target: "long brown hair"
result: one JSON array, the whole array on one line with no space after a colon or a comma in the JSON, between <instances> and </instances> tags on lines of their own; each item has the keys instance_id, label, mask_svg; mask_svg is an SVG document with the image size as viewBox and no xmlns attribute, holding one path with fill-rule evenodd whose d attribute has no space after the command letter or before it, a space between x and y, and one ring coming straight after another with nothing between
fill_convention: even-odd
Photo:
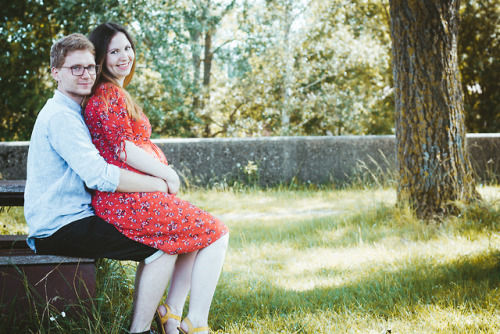
<instances>
[{"instance_id":1,"label":"long brown hair","mask_svg":"<svg viewBox=\"0 0 500 334\"><path fill-rule=\"evenodd\" d=\"M123 33L128 39L135 54L136 53L135 44L132 38L125 28L115 23L108 22L110 23L104 23L95 28L90 34L89 39L93 44L95 48L95 60L97 65L100 65L100 71L93 86L91 96L86 97L83 102L84 109L90 98L95 92L100 84L108 82L120 87L117 80L108 70L106 64L106 58L109 44L112 38L118 33ZM126 101L127 111L130 117L136 120L140 119L142 115L142 110L132 98L128 92L124 89L130 82L135 72L136 64L136 58L135 56L130 73L125 77L122 90L125 96Z\"/></svg>"}]
</instances>

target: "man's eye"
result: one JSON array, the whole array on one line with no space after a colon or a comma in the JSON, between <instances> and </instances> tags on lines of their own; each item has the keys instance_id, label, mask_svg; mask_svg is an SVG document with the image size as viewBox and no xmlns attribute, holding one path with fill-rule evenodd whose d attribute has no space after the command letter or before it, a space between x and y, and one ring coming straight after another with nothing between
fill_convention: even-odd
<instances>
[{"instance_id":1,"label":"man's eye","mask_svg":"<svg viewBox=\"0 0 500 334\"><path fill-rule=\"evenodd\" d=\"M96 66L94 65L89 65L87 68L87 70L91 70L91 71L96 69Z\"/></svg>"},{"instance_id":2,"label":"man's eye","mask_svg":"<svg viewBox=\"0 0 500 334\"><path fill-rule=\"evenodd\" d=\"M75 66L71 67L72 70L76 70L77 71L81 70L82 67L80 66Z\"/></svg>"}]
</instances>

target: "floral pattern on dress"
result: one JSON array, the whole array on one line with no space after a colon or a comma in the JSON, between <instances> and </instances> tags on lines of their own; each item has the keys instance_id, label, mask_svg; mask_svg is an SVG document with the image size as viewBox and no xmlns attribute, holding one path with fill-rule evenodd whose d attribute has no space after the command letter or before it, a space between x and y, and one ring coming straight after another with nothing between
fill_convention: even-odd
<instances>
[{"instance_id":1,"label":"floral pattern on dress","mask_svg":"<svg viewBox=\"0 0 500 334\"><path fill-rule=\"evenodd\" d=\"M159 192L119 193L103 192L95 190L92 199L92 204L97 215L113 225L123 234L131 239L171 254L181 254L204 248L217 240L228 232L227 228L221 221L205 211L171 194ZM147 118L143 113L141 119L137 121L129 117L127 112L124 93L119 87L110 83L105 83L100 85L87 104L85 111L85 121L90 131L93 143L107 162L121 168L144 174L119 159L125 140L129 140L152 155L163 163L168 164L167 160L162 151L150 140L151 134L151 126Z\"/></svg>"}]
</instances>

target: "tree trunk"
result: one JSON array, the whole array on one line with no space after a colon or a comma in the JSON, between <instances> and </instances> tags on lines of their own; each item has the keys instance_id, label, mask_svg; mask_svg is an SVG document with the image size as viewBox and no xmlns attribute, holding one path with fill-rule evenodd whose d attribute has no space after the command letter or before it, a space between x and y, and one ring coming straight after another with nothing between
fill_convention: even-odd
<instances>
[{"instance_id":1,"label":"tree trunk","mask_svg":"<svg viewBox=\"0 0 500 334\"><path fill-rule=\"evenodd\" d=\"M292 1L286 1L284 4L284 16L283 21L284 25L283 30L283 60L284 64L283 83L283 106L281 118L282 126L282 135L290 135L290 118L292 106L291 100L292 84L293 61L292 42L290 39L291 35L291 27L293 23L292 10Z\"/></svg>"},{"instance_id":2,"label":"tree trunk","mask_svg":"<svg viewBox=\"0 0 500 334\"><path fill-rule=\"evenodd\" d=\"M471 166L466 149L466 136L464 120L463 96L458 67L457 48L459 17L458 18L459 0L390 0L392 41L393 45L393 69L395 86L396 120L397 170L399 174L398 191L398 202L407 202L414 207L418 216L425 219L456 212L456 207L453 202L458 201L468 203L479 196L475 189Z\"/></svg>"},{"instance_id":3,"label":"tree trunk","mask_svg":"<svg viewBox=\"0 0 500 334\"><path fill-rule=\"evenodd\" d=\"M212 48L212 31L210 28L205 34L204 56L203 63L203 78L202 93L203 97L201 109L205 109L209 105L210 101L210 82L212 62L213 56L211 48ZM210 126L213 121L209 113L205 113L203 119L205 124L204 133L204 137L211 137L212 135Z\"/></svg>"},{"instance_id":4,"label":"tree trunk","mask_svg":"<svg viewBox=\"0 0 500 334\"><path fill-rule=\"evenodd\" d=\"M213 55L212 50L212 30L210 29L206 32L205 36L204 55L203 64L204 62L204 67L203 86L208 87L210 84L211 71Z\"/></svg>"},{"instance_id":5,"label":"tree trunk","mask_svg":"<svg viewBox=\"0 0 500 334\"><path fill-rule=\"evenodd\" d=\"M199 95L200 87L199 82L200 84L201 64L201 49L199 43L200 32L194 30L190 32L192 52L193 76L193 80L192 84L193 88L193 96L192 107L197 115L200 107L200 100Z\"/></svg>"}]
</instances>

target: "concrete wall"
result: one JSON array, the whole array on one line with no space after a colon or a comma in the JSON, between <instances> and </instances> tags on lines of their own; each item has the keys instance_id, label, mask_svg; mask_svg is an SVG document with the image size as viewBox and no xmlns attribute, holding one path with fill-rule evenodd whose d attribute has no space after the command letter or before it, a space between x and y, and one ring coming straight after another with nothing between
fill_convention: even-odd
<instances>
[{"instance_id":1,"label":"concrete wall","mask_svg":"<svg viewBox=\"0 0 500 334\"><path fill-rule=\"evenodd\" d=\"M203 185L213 182L248 178L244 168L251 162L259 168L251 177L257 177L262 185L270 185L282 182L287 182L295 178L301 182L322 183L334 182L339 183L350 182L354 178L365 177L370 180L370 173L390 175L394 172L395 158L395 136L330 136L328 137L276 137L254 138L192 139L163 139L154 141L163 151L171 164L190 182ZM467 136L469 150L478 178L490 180L492 176L500 177L500 134L472 134ZM24 179L26 175L26 162L28 142L1 142L0 147L0 171L2 179Z\"/></svg>"}]
</instances>

